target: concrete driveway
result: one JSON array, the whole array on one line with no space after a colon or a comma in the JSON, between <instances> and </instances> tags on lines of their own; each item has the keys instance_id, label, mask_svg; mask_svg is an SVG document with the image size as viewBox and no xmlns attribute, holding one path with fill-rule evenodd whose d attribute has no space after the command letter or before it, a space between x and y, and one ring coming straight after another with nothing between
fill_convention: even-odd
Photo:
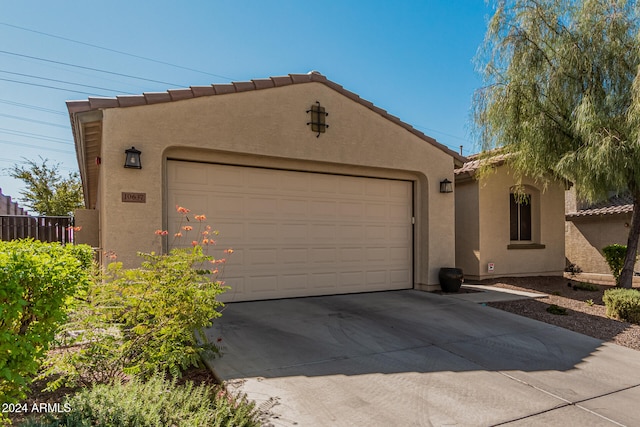
<instances>
[{"instance_id":1,"label":"concrete driveway","mask_svg":"<svg viewBox=\"0 0 640 427\"><path fill-rule=\"evenodd\" d=\"M228 304L222 316L207 333L212 340L222 338L223 356L210 361L214 370L232 389L245 393L271 415L269 423L276 426L485 426L493 425L530 426L550 425L583 426L640 425L640 352L600 341L589 337L461 299L408 290L399 291Z\"/></svg>"}]
</instances>

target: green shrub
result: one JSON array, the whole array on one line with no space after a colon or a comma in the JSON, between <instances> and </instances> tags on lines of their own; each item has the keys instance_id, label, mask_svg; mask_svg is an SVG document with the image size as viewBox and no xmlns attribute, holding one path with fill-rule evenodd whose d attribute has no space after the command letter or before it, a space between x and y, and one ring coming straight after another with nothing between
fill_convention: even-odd
<instances>
[{"instance_id":1,"label":"green shrub","mask_svg":"<svg viewBox=\"0 0 640 427\"><path fill-rule=\"evenodd\" d=\"M56 243L46 243L30 240L0 241L0 403L15 402L25 397L28 385L37 372L58 328L64 321L73 299L73 295L87 287L90 279L93 250L87 245L66 246Z\"/></svg>"},{"instance_id":2,"label":"green shrub","mask_svg":"<svg viewBox=\"0 0 640 427\"><path fill-rule=\"evenodd\" d=\"M606 315L609 317L634 323L640 324L640 291L633 289L623 289L618 288L605 291L603 298L606 308Z\"/></svg>"},{"instance_id":3,"label":"green shrub","mask_svg":"<svg viewBox=\"0 0 640 427\"><path fill-rule=\"evenodd\" d=\"M619 277L623 268L627 250L627 246L616 244L605 246L602 250L604 257L613 275L615 280L616 286L619 286Z\"/></svg>"},{"instance_id":4,"label":"green shrub","mask_svg":"<svg viewBox=\"0 0 640 427\"><path fill-rule=\"evenodd\" d=\"M581 290L593 292L601 290L600 289L600 287L594 284L589 283L577 282L573 284L573 289L576 290Z\"/></svg>"},{"instance_id":5,"label":"green shrub","mask_svg":"<svg viewBox=\"0 0 640 427\"><path fill-rule=\"evenodd\" d=\"M105 279L97 281L89 290L81 306L74 312L72 320L66 326L65 349L48 358L44 375L56 378L48 385L51 390L63 384L74 386L109 382L116 376L136 376L147 377L157 371L168 371L174 376L179 376L184 369L201 364L202 352L216 352L216 346L208 341L204 332L220 314L219 308L223 305L216 297L226 289L207 266L217 269L213 257L205 255L201 245L186 249L174 249L166 255L139 254L145 259L139 269L123 269L121 263L111 263Z\"/></svg>"},{"instance_id":6,"label":"green shrub","mask_svg":"<svg viewBox=\"0 0 640 427\"><path fill-rule=\"evenodd\" d=\"M552 314L557 315L567 315L567 309L554 304L546 308L546 311Z\"/></svg>"},{"instance_id":7,"label":"green shrub","mask_svg":"<svg viewBox=\"0 0 640 427\"><path fill-rule=\"evenodd\" d=\"M40 420L32 420L24 426L31 427L51 427L63 425L68 427L109 426L129 427L182 426L259 426L258 419L253 403L249 403L245 397L234 397L220 388L203 385L195 386L190 381L181 386L176 385L175 380L169 381L158 375L153 375L145 382L135 379L126 384L98 385L91 389L84 390L65 400L61 407L69 411L48 415Z\"/></svg>"}]
</instances>

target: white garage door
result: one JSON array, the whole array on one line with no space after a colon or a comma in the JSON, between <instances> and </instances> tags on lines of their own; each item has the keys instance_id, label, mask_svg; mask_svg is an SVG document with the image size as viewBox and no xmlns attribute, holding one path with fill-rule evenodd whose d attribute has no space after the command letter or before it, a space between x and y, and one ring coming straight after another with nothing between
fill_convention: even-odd
<instances>
[{"instance_id":1,"label":"white garage door","mask_svg":"<svg viewBox=\"0 0 640 427\"><path fill-rule=\"evenodd\" d=\"M221 232L217 240L217 248L230 247L235 250L225 267L224 280L232 288L221 299L226 302L412 288L412 182L406 181L188 162L169 160L168 165L168 215L170 236L177 232L179 217L174 208L177 204L189 208L192 214L205 214L210 225Z\"/></svg>"}]
</instances>

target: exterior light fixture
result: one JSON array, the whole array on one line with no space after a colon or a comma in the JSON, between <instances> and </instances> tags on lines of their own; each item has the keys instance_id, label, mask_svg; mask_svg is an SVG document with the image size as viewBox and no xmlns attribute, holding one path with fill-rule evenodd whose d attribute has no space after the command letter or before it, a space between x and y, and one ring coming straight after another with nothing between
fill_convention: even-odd
<instances>
[{"instance_id":1,"label":"exterior light fixture","mask_svg":"<svg viewBox=\"0 0 640 427\"><path fill-rule=\"evenodd\" d=\"M452 193L453 191L452 182L445 178L444 180L440 182L440 193Z\"/></svg>"},{"instance_id":2,"label":"exterior light fixture","mask_svg":"<svg viewBox=\"0 0 640 427\"><path fill-rule=\"evenodd\" d=\"M325 111L325 107L321 106L319 101L316 101L316 105L312 105L310 109L305 112L311 114L311 120L306 124L311 126L311 130L317 133L316 137L320 137L320 133L325 133L329 126L326 122L326 118L329 114Z\"/></svg>"},{"instance_id":3,"label":"exterior light fixture","mask_svg":"<svg viewBox=\"0 0 640 427\"><path fill-rule=\"evenodd\" d=\"M140 159L141 151L137 150L133 145L130 149L126 149L125 152L126 158L124 166L126 168L130 168L141 169L141 163Z\"/></svg>"}]
</instances>

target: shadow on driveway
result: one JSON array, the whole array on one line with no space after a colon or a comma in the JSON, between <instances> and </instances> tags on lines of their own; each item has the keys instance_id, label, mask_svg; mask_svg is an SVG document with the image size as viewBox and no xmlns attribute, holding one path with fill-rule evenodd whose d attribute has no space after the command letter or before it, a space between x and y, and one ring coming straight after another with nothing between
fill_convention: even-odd
<instances>
[{"instance_id":1,"label":"shadow on driveway","mask_svg":"<svg viewBox=\"0 0 640 427\"><path fill-rule=\"evenodd\" d=\"M210 361L217 375L226 381L240 381L240 390L259 402L278 400L280 405L279 421L287 419L306 425L374 425L439 425L450 423L461 425L494 425L533 417L565 407L567 421L576 420L573 410L582 402L594 402L601 397L615 393L640 393L640 358L637 352L557 327L477 304L417 291L408 290L227 304L221 317L208 332L210 340L222 339L223 356ZM639 425L640 420L631 406L626 409L623 395L617 400L623 407L609 406L618 418L628 416ZM581 417L603 421L607 416L580 410Z\"/></svg>"}]
</instances>

